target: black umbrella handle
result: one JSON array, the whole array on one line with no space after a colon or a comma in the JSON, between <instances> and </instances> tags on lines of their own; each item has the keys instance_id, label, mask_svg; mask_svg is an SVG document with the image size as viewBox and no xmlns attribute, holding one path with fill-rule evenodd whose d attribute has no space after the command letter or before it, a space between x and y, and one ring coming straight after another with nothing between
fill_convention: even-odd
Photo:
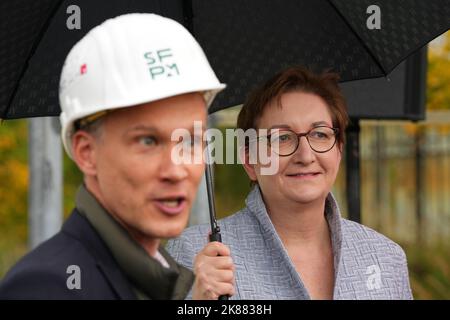
<instances>
[{"instance_id":1,"label":"black umbrella handle","mask_svg":"<svg viewBox=\"0 0 450 320\"><path fill-rule=\"evenodd\" d=\"M209 238L210 242L216 241L218 242L222 242L220 231L220 228L218 231L217 229L211 234L210 234Z\"/></svg>"},{"instance_id":2,"label":"black umbrella handle","mask_svg":"<svg viewBox=\"0 0 450 320\"><path fill-rule=\"evenodd\" d=\"M220 230L221 229L217 226L210 235L209 238L210 242L216 241L218 242L222 242ZM220 296L219 296L218 300L228 300L229 298L229 296L227 295L222 295Z\"/></svg>"},{"instance_id":3,"label":"black umbrella handle","mask_svg":"<svg viewBox=\"0 0 450 320\"><path fill-rule=\"evenodd\" d=\"M212 173L213 169L211 164L209 160L210 155L210 151L209 146L210 142L207 142L206 163L206 171L205 171L207 191L209 208L211 227L211 233L209 237L210 242L215 241L222 242L220 231L220 228L217 223L215 205L214 191L214 187ZM221 295L217 300L228 300L229 297L226 295Z\"/></svg>"}]
</instances>

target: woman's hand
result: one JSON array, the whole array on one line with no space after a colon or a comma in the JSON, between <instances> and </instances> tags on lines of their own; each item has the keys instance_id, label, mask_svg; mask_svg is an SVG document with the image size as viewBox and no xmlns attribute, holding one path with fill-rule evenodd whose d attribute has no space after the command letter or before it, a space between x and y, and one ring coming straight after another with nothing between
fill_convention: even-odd
<instances>
[{"instance_id":1,"label":"woman's hand","mask_svg":"<svg viewBox=\"0 0 450 320\"><path fill-rule=\"evenodd\" d=\"M231 296L235 294L234 282L234 265L230 253L230 249L225 245L219 242L210 242L199 252L194 261L194 266L195 280L193 288L193 299L198 300L217 300L220 295L227 295Z\"/></svg>"}]
</instances>

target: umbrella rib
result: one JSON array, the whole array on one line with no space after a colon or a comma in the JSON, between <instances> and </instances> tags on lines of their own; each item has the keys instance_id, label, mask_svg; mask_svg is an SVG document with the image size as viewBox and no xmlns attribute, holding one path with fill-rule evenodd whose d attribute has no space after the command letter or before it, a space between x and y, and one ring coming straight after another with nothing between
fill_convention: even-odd
<instances>
[{"instance_id":1,"label":"umbrella rib","mask_svg":"<svg viewBox=\"0 0 450 320\"><path fill-rule=\"evenodd\" d=\"M372 58L377 65L384 74L384 76L387 76L389 72L387 72L383 66L378 60L371 50L367 45L365 41L360 37L358 33L352 26L347 19L341 12L339 9L332 0L328 0L328 1L335 9L335 10L347 25L353 32L353 33Z\"/></svg>"},{"instance_id":2,"label":"umbrella rib","mask_svg":"<svg viewBox=\"0 0 450 320\"><path fill-rule=\"evenodd\" d=\"M6 119L8 113L11 105L15 97L20 85L20 81L24 76L27 69L28 63L30 59L34 54L42 38L47 31L50 25L53 18L64 0L58 0L50 12L50 14L43 25L39 33L31 47L30 51L23 65L17 81L16 82L13 90L8 100L6 107L2 116L0 119Z\"/></svg>"}]
</instances>

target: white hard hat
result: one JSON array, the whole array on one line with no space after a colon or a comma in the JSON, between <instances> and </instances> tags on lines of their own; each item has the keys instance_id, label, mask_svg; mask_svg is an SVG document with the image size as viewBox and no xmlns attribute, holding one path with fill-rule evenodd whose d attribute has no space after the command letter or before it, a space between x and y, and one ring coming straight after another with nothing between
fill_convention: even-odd
<instances>
[{"instance_id":1,"label":"white hard hat","mask_svg":"<svg viewBox=\"0 0 450 320\"><path fill-rule=\"evenodd\" d=\"M60 117L62 128L62 138L67 154L72 157L71 137L74 131L74 122L85 117L102 111L132 106L190 92L203 92L207 106L211 104L216 94L226 87L220 83L212 69L202 49L190 33L176 21L153 14L135 13L120 16L106 21L93 29L73 47L67 57L61 74L59 98L62 111Z\"/></svg>"}]
</instances>

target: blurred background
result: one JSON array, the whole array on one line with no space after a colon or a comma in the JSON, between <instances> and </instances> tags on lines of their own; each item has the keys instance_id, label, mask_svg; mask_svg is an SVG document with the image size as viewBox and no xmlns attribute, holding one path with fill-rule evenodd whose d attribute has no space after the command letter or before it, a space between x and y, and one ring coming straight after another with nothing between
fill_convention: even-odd
<instances>
[{"instance_id":1,"label":"blurred background","mask_svg":"<svg viewBox=\"0 0 450 320\"><path fill-rule=\"evenodd\" d=\"M426 120L417 122L362 120L360 140L361 156L361 217L362 223L382 233L402 245L408 257L411 283L415 299L450 299L450 31L429 44L428 59ZM0 128L0 278L27 250L28 225L27 208L29 174L28 165L28 120L9 120L1 123ZM215 188L218 217L222 218L242 208L246 196L250 188L249 181L240 165L215 165ZM64 217L68 216L74 205L74 195L81 181L81 175L73 162L64 156ZM340 172L333 191L339 202L343 215L347 216L345 180L345 162L343 158ZM234 127L239 107L218 112L214 119L216 126L223 130Z\"/></svg>"}]
</instances>

